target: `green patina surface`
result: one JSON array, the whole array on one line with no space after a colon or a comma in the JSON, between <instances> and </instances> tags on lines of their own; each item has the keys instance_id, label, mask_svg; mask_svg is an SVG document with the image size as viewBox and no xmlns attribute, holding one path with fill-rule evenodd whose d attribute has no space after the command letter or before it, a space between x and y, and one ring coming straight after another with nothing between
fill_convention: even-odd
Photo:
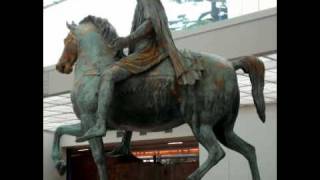
<instances>
[{"instance_id":1,"label":"green patina surface","mask_svg":"<svg viewBox=\"0 0 320 180\"><path fill-rule=\"evenodd\" d=\"M224 157L225 153L218 142L242 154L249 162L253 179L260 180L254 148L236 135L233 130L239 107L239 89L235 70L240 68L245 69L250 76L253 87L253 95L260 118L264 122L264 108L263 89L264 73L259 72L257 67L264 68L258 59L253 60L248 58L232 63L217 55L211 55L184 50L180 50L184 64L201 79L192 85L182 86L177 83L172 65L168 59L149 70L116 83L114 90L114 94L110 108L106 125L108 129L123 129L127 131L121 147L117 149L115 154L120 153L129 153L132 131L161 131L175 127L185 123L189 125L198 141L206 148L209 153L208 161L202 165L192 174L187 179L192 180L199 180L217 163ZM72 92L72 101L76 115L81 120L81 124L59 127L56 132L52 156L60 173L64 173L65 164L61 157L59 142L61 135L65 134L80 136L97 122L97 112L99 97L99 85L103 79L99 75L117 61L121 57L115 57L116 52L108 46L106 40L102 38L101 34L92 22L78 25L74 31L79 43L79 53L75 68L75 80ZM102 137L96 137L88 140L98 169L100 180L107 180L103 148Z\"/></svg>"}]
</instances>

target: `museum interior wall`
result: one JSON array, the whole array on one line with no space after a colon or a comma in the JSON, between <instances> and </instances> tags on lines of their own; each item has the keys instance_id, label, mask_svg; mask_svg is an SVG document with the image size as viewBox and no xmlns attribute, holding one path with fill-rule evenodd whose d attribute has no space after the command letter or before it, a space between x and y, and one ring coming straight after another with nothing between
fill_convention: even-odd
<instances>
[{"instance_id":1,"label":"museum interior wall","mask_svg":"<svg viewBox=\"0 0 320 180\"><path fill-rule=\"evenodd\" d=\"M230 59L252 54L258 54L273 51L277 49L277 11L275 7L270 9L222 21L220 21L200 27L194 30L173 32L173 34L176 45L181 48L191 49L195 51L210 53L214 53Z\"/></svg>"}]
</instances>

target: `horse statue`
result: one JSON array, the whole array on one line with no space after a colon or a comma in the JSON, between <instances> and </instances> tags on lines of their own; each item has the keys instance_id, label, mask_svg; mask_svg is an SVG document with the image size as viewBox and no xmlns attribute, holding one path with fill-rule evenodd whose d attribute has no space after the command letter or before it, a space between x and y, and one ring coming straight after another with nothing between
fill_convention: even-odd
<instances>
[{"instance_id":1,"label":"horse statue","mask_svg":"<svg viewBox=\"0 0 320 180\"><path fill-rule=\"evenodd\" d=\"M187 62L190 66L202 74L201 78L193 85L184 86L178 84L174 74L174 70L169 59L164 60L158 65L147 71L117 83L115 87L115 91L107 124L107 130L124 130L128 132L136 131L151 132L167 130L188 123L196 139L208 152L208 159L186 179L191 180L199 180L224 157L225 153L219 142L231 149L241 154L248 160L253 180L260 180L259 172L256 157L255 148L239 137L233 130L238 113L240 98L236 70L240 69L249 74L252 86L252 93L256 110L261 121L265 123L265 104L263 92L264 84L264 63L251 55L235 61L230 61L220 56L184 50L179 50L183 56L183 61ZM67 74L71 73L74 66L75 76L71 97L74 112L81 123L72 125L62 125L55 130L52 158L60 174L65 173L66 164L62 157L60 145L60 139L62 135L80 136L95 124L98 98L99 98L98 89L100 78L100 72L126 55L120 50L115 50L108 44L118 36L113 26L105 19L89 16L77 24L66 24L70 31L64 42L65 46L61 57L56 67L59 72ZM96 164L100 180L108 180L106 166L104 148L102 137L96 137L89 140L92 155ZM102 38L102 33L107 34L107 38Z\"/></svg>"}]
</instances>

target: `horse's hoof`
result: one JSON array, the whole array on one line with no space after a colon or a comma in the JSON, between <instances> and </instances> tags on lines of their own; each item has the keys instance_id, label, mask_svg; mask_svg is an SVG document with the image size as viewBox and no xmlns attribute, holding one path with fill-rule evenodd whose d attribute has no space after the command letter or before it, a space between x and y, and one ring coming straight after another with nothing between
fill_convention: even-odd
<instances>
[{"instance_id":1,"label":"horse's hoof","mask_svg":"<svg viewBox=\"0 0 320 180\"><path fill-rule=\"evenodd\" d=\"M64 175L66 171L66 165L65 161L61 160L57 162L55 166L60 176Z\"/></svg>"}]
</instances>

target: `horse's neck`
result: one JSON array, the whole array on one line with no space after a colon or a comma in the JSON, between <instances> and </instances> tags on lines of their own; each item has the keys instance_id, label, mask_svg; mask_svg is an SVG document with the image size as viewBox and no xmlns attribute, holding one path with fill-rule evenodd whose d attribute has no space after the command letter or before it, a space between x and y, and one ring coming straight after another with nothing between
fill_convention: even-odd
<instances>
[{"instance_id":1,"label":"horse's neck","mask_svg":"<svg viewBox=\"0 0 320 180\"><path fill-rule=\"evenodd\" d=\"M83 73L85 73L89 71L96 71L97 73L101 73L106 67L107 66L115 62L111 51L107 49L103 41L100 37L95 34L89 34L81 39L81 42L79 48L79 52L75 73L76 78L83 75Z\"/></svg>"}]
</instances>

